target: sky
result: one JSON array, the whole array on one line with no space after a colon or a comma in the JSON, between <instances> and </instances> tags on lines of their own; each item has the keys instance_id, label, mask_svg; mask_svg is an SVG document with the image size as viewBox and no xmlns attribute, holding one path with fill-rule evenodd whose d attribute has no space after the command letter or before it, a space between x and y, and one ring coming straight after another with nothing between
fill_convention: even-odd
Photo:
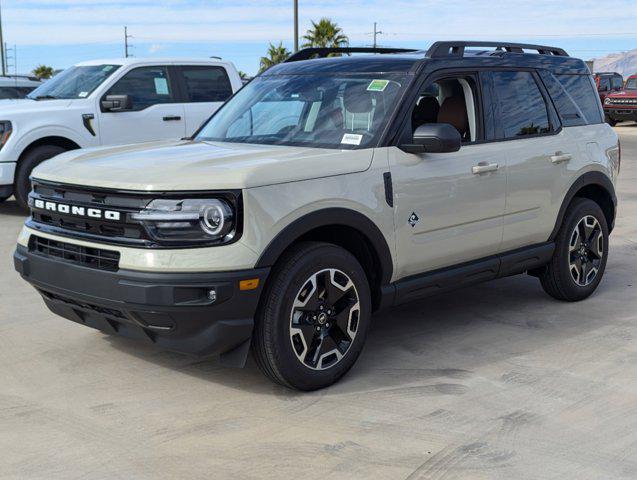
<instances>
[{"instance_id":1,"label":"sky","mask_svg":"<svg viewBox=\"0 0 637 480\"><path fill-rule=\"evenodd\" d=\"M16 46L18 73L27 73L40 63L63 69L85 59L123 57L123 26L128 25L133 56L218 56L231 61L241 70L253 75L258 70L259 58L265 54L269 42L281 42L291 50L293 46L292 0L1 0L4 39L10 49ZM637 48L637 0L615 0L608 2L597 0L513 0L502 2L490 0L334 0L318 1L299 0L300 31L302 35L313 21L327 16L342 27L352 46L371 46L374 21L383 33L378 36L378 44L384 46L425 48L436 40L493 40L539 43L563 47L573 56L588 59ZM16 59L10 58L8 62L13 73ZM8 56L16 57L11 49Z\"/></svg>"}]
</instances>

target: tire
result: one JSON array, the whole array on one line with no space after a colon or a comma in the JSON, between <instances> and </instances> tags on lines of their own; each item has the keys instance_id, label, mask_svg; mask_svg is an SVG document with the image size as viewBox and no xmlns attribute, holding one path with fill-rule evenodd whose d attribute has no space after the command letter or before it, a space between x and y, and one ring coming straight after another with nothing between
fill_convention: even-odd
<instances>
[{"instance_id":1,"label":"tire","mask_svg":"<svg viewBox=\"0 0 637 480\"><path fill-rule=\"evenodd\" d=\"M610 126L614 127L616 126L618 122L615 120L607 116L606 116L605 120Z\"/></svg>"},{"instance_id":2,"label":"tire","mask_svg":"<svg viewBox=\"0 0 637 480\"><path fill-rule=\"evenodd\" d=\"M29 178L33 169L44 161L66 151L64 148L54 145L42 145L33 148L27 152L23 158L19 162L16 174L14 189L14 195L19 206L24 209L28 209L28 195L31 189L31 184Z\"/></svg>"},{"instance_id":3,"label":"tire","mask_svg":"<svg viewBox=\"0 0 637 480\"><path fill-rule=\"evenodd\" d=\"M371 297L369 284L365 272L354 256L344 249L327 243L303 242L291 248L275 265L258 312L253 337L252 350L258 367L274 382L290 388L307 391L323 388L335 383L353 366L362 350L370 326L371 308Z\"/></svg>"},{"instance_id":4,"label":"tire","mask_svg":"<svg viewBox=\"0 0 637 480\"><path fill-rule=\"evenodd\" d=\"M580 198L575 198L569 207L555 241L556 247L551 261L539 277L543 288L550 296L563 301L579 301L585 299L595 291L603 276L606 265L609 247L609 233L606 219L599 205L592 200Z\"/></svg>"}]
</instances>

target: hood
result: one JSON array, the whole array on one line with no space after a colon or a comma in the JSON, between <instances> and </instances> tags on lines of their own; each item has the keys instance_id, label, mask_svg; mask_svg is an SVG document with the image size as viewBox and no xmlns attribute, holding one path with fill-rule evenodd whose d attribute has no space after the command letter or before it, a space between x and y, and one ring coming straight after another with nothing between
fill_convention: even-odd
<instances>
[{"instance_id":1,"label":"hood","mask_svg":"<svg viewBox=\"0 0 637 480\"><path fill-rule=\"evenodd\" d=\"M0 120L11 120L11 118L3 118L9 115L14 115L24 113L30 114L42 111L59 110L66 109L72 104L73 100L66 99L54 100L50 100L12 99L0 101L0 116Z\"/></svg>"},{"instance_id":2,"label":"hood","mask_svg":"<svg viewBox=\"0 0 637 480\"><path fill-rule=\"evenodd\" d=\"M342 150L299 147L186 141L172 141L103 148L78 150L65 153L43 163L34 170L33 177L41 180L114 189L145 191L172 191L230 189L248 188L364 171L370 166L374 150Z\"/></svg>"},{"instance_id":3,"label":"hood","mask_svg":"<svg viewBox=\"0 0 637 480\"><path fill-rule=\"evenodd\" d=\"M628 90L622 90L610 93L607 96L607 98L637 98L637 89L630 89Z\"/></svg>"}]
</instances>

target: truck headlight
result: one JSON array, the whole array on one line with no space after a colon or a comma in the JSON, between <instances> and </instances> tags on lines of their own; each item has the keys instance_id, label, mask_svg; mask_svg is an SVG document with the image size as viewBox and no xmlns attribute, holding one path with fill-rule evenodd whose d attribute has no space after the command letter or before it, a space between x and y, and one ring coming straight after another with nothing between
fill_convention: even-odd
<instances>
[{"instance_id":1,"label":"truck headlight","mask_svg":"<svg viewBox=\"0 0 637 480\"><path fill-rule=\"evenodd\" d=\"M10 121L0 121L0 149L5 145L9 138L12 132L12 125Z\"/></svg>"},{"instance_id":2,"label":"truck headlight","mask_svg":"<svg viewBox=\"0 0 637 480\"><path fill-rule=\"evenodd\" d=\"M131 219L142 223L153 239L162 244L211 244L226 243L232 240L236 232L236 214L232 206L223 199L188 199L184 200L162 199L156 199L147 205L145 210L131 214Z\"/></svg>"}]
</instances>

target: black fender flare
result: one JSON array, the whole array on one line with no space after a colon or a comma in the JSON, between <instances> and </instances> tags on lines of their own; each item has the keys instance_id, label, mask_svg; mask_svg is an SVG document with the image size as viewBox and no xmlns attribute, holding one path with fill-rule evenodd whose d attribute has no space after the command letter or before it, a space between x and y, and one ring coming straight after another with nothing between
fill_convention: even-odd
<instances>
[{"instance_id":1,"label":"black fender flare","mask_svg":"<svg viewBox=\"0 0 637 480\"><path fill-rule=\"evenodd\" d=\"M274 265L279 257L292 243L305 234L317 228L331 226L344 226L353 228L369 240L379 260L382 273L380 280L382 286L389 283L393 273L393 262L390 249L384 236L376 224L366 216L354 210L346 208L325 208L307 214L294 221L284 228L268 245L257 261L255 268L270 267Z\"/></svg>"},{"instance_id":2,"label":"black fender flare","mask_svg":"<svg viewBox=\"0 0 637 480\"><path fill-rule=\"evenodd\" d=\"M609 231L613 230L616 212L617 202L617 198L614 186L608 176L601 172L597 171L591 171L580 176L571 186L567 192L560 208L554 228L548 240L553 242L560 228L567 209L573 199L579 190L589 185L596 185L604 189L610 196L614 207L613 212L612 221L608 222Z\"/></svg>"}]
</instances>

